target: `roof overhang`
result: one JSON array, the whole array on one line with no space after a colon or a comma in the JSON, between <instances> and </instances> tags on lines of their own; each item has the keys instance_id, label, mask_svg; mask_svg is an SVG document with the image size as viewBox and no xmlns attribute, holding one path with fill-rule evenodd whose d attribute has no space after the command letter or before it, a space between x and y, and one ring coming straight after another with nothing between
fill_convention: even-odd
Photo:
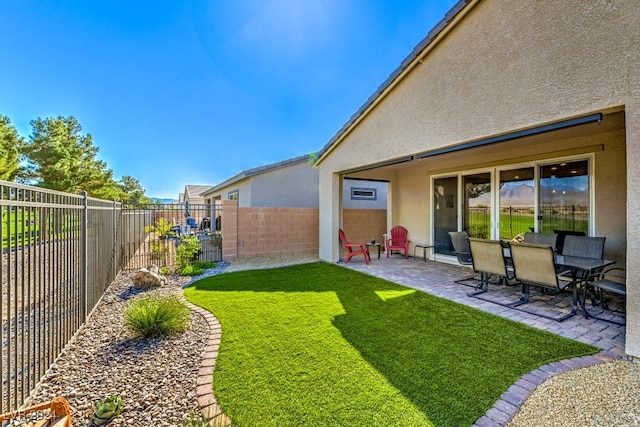
<instances>
[{"instance_id":1,"label":"roof overhang","mask_svg":"<svg viewBox=\"0 0 640 427\"><path fill-rule=\"evenodd\" d=\"M412 51L367 100L349 120L337 133L316 155L314 166L318 166L359 124L414 68L423 62L429 53L469 12L480 0L459 0L445 15L443 19L431 29L427 35Z\"/></svg>"},{"instance_id":2,"label":"roof overhang","mask_svg":"<svg viewBox=\"0 0 640 427\"><path fill-rule=\"evenodd\" d=\"M571 118L546 124L471 141L463 143L425 151L414 154L358 167L342 171L340 175L346 175L389 166L397 165L440 155L476 148L527 137L587 124L592 123L600 123L603 119L603 113L599 112Z\"/></svg>"}]
</instances>

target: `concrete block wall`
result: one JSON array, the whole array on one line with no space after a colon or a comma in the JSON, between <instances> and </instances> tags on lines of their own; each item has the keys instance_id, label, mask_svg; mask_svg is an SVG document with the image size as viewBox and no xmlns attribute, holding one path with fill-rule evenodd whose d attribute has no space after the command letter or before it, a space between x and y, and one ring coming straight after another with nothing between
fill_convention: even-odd
<instances>
[{"instance_id":1,"label":"concrete block wall","mask_svg":"<svg viewBox=\"0 0 640 427\"><path fill-rule=\"evenodd\" d=\"M383 234L387 232L387 213L386 209L343 209L343 228L349 240L354 241L364 241L369 242L374 239L378 242L383 242Z\"/></svg>"},{"instance_id":2,"label":"concrete block wall","mask_svg":"<svg viewBox=\"0 0 640 427\"><path fill-rule=\"evenodd\" d=\"M233 200L223 200L222 203L223 208L222 233L223 238L222 245L222 255L224 260L229 260L229 261L237 259L238 255L238 212L237 201Z\"/></svg>"},{"instance_id":3,"label":"concrete block wall","mask_svg":"<svg viewBox=\"0 0 640 427\"><path fill-rule=\"evenodd\" d=\"M319 210L315 208L238 208L237 257L244 258L258 256L288 255L303 254L318 255L319 247ZM228 260L227 254L223 253L224 258ZM226 221L226 211L224 211L225 221Z\"/></svg>"},{"instance_id":4,"label":"concrete block wall","mask_svg":"<svg viewBox=\"0 0 640 427\"><path fill-rule=\"evenodd\" d=\"M319 250L319 208L260 208L238 207L236 201L224 200L222 225L223 243L223 259L230 261L240 258L248 258L258 256L269 256L306 254L318 256ZM344 209L344 228L350 240L358 240L369 241L375 238L379 243L383 241L382 234L386 232L386 210L358 209Z\"/></svg>"}]
</instances>

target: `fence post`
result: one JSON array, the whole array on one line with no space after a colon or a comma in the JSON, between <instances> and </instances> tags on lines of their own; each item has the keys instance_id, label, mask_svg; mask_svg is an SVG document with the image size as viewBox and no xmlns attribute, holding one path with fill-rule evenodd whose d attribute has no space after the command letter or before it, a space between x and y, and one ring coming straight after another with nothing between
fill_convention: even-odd
<instances>
[{"instance_id":1,"label":"fence post","mask_svg":"<svg viewBox=\"0 0 640 427\"><path fill-rule=\"evenodd\" d=\"M83 292L81 305L82 303L83 324L86 320L88 315L87 311L88 303L88 290L87 288L88 272L88 200L87 191L82 191L81 194L83 198L83 204L81 226L82 229L81 234L81 244L82 248L81 265L81 291Z\"/></svg>"},{"instance_id":2,"label":"fence post","mask_svg":"<svg viewBox=\"0 0 640 427\"><path fill-rule=\"evenodd\" d=\"M113 221L112 225L113 229L113 240L112 249L113 253L112 258L113 259L112 264L113 271L112 272L112 276L115 280L116 275L119 270L119 265L120 261L118 256L117 245L118 240L117 237L117 230L118 230L116 209L117 203L114 199L113 202L113 216L112 214Z\"/></svg>"}]
</instances>

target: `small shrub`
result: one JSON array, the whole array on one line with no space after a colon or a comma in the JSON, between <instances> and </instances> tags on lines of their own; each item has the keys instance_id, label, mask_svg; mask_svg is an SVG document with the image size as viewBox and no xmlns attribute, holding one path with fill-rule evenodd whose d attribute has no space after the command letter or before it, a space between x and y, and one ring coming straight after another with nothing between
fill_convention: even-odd
<instances>
[{"instance_id":1,"label":"small shrub","mask_svg":"<svg viewBox=\"0 0 640 427\"><path fill-rule=\"evenodd\" d=\"M152 241L150 249L151 251L151 258L155 260L159 260L163 258L165 254L169 251L169 248L165 241L155 239L157 240Z\"/></svg>"},{"instance_id":2,"label":"small shrub","mask_svg":"<svg viewBox=\"0 0 640 427\"><path fill-rule=\"evenodd\" d=\"M171 222L164 218L159 218L154 225L145 227L145 232L154 232L160 236L175 235L171 230L172 226L173 226Z\"/></svg>"},{"instance_id":3,"label":"small shrub","mask_svg":"<svg viewBox=\"0 0 640 427\"><path fill-rule=\"evenodd\" d=\"M171 269L170 268L165 266L160 268L160 273L164 276L166 276L171 273Z\"/></svg>"},{"instance_id":4,"label":"small shrub","mask_svg":"<svg viewBox=\"0 0 640 427\"><path fill-rule=\"evenodd\" d=\"M203 274L206 269L214 268L216 264L214 262L206 261L195 261L193 264L187 265L177 270L177 274L181 276L195 276Z\"/></svg>"},{"instance_id":5,"label":"small shrub","mask_svg":"<svg viewBox=\"0 0 640 427\"><path fill-rule=\"evenodd\" d=\"M123 409L123 403L119 396L113 395L102 401L96 402L94 411L92 417L92 423L96 426L102 426L112 421L116 417L122 413Z\"/></svg>"},{"instance_id":6,"label":"small shrub","mask_svg":"<svg viewBox=\"0 0 640 427\"><path fill-rule=\"evenodd\" d=\"M202 269L211 269L216 267L216 263L215 262L207 261L201 261L199 260L193 263L194 267Z\"/></svg>"},{"instance_id":7,"label":"small shrub","mask_svg":"<svg viewBox=\"0 0 640 427\"><path fill-rule=\"evenodd\" d=\"M177 270L177 274L181 276L195 276L200 275L204 273L204 269L198 268L193 265L187 265Z\"/></svg>"},{"instance_id":8,"label":"small shrub","mask_svg":"<svg viewBox=\"0 0 640 427\"><path fill-rule=\"evenodd\" d=\"M182 304L176 297L167 297L159 298L155 297L143 296L143 297L133 300L124 311L125 325L129 328L137 335L144 338L149 338L183 332L187 329L189 320L189 309Z\"/></svg>"},{"instance_id":9,"label":"small shrub","mask_svg":"<svg viewBox=\"0 0 640 427\"><path fill-rule=\"evenodd\" d=\"M188 416L184 421L183 419L182 427L207 427L211 426L211 419L202 415L202 414L191 411Z\"/></svg>"},{"instance_id":10,"label":"small shrub","mask_svg":"<svg viewBox=\"0 0 640 427\"><path fill-rule=\"evenodd\" d=\"M200 242L196 236L186 236L181 238L181 242L176 249L176 263L178 267L178 271L182 271L186 266L192 265L195 259L201 252L202 247Z\"/></svg>"}]
</instances>

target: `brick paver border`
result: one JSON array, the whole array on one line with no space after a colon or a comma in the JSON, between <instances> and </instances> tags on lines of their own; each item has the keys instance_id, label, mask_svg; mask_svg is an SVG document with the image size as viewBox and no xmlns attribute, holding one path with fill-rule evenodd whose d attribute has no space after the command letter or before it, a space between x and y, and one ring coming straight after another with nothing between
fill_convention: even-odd
<instances>
[{"instance_id":1,"label":"brick paver border","mask_svg":"<svg viewBox=\"0 0 640 427\"><path fill-rule=\"evenodd\" d=\"M213 393L213 386L212 381L215 362L217 357L220 344L222 331L221 326L217 318L210 312L183 299L186 306L194 312L202 316L207 323L209 331L209 336L205 347L203 353L201 365L197 375L196 384L196 390L197 400L202 414L205 419L210 420L210 426L231 426L231 420L228 416L224 414Z\"/></svg>"},{"instance_id":2,"label":"brick paver border","mask_svg":"<svg viewBox=\"0 0 640 427\"><path fill-rule=\"evenodd\" d=\"M557 375L576 369L593 366L623 358L621 355L608 351L602 351L594 355L585 356L559 361L544 365L526 374L513 384L489 410L473 424L473 427L501 427L505 426L509 423L532 392L540 385L547 380Z\"/></svg>"}]
</instances>

